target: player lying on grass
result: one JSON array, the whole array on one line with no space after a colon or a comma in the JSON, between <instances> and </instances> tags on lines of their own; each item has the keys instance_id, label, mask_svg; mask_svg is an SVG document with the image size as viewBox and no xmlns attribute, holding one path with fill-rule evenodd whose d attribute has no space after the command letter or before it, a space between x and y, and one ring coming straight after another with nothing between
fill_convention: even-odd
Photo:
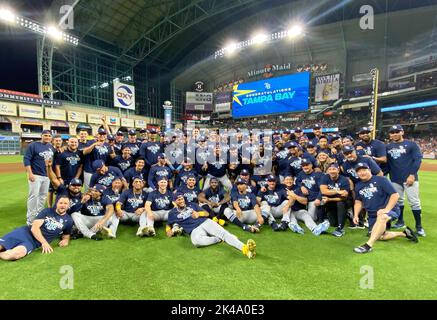
<instances>
[{"instance_id":1,"label":"player lying on grass","mask_svg":"<svg viewBox=\"0 0 437 320\"><path fill-rule=\"evenodd\" d=\"M42 253L52 253L53 249L50 243L55 239L62 235L62 239L59 243L59 247L66 247L69 243L71 230L73 225L73 220L67 213L70 203L68 196L59 196L56 203L56 207L44 209L38 214L31 226L24 226L16 229L0 239L0 259L11 261L18 260L29 254L37 248L42 247Z\"/></svg>"},{"instance_id":2,"label":"player lying on grass","mask_svg":"<svg viewBox=\"0 0 437 320\"><path fill-rule=\"evenodd\" d=\"M389 240L398 237L405 237L412 241L418 243L418 238L408 226L403 232L386 232L386 224L393 219L398 219L400 212L397 202L400 196L386 177L372 175L370 167L367 163L358 163L355 170L360 180L355 187L356 198L354 208L354 223L358 223L360 211L363 207L368 211L369 229L371 232L370 238L365 244L354 249L355 253L366 253L372 251L374 243L378 240Z\"/></svg>"},{"instance_id":3,"label":"player lying on grass","mask_svg":"<svg viewBox=\"0 0 437 320\"><path fill-rule=\"evenodd\" d=\"M213 220L207 218L209 213L205 211L198 205L193 203L186 204L183 193L178 192L174 194L173 199L175 206L169 213L166 231L168 237L172 237L174 233L173 225L176 224L183 228L185 232L191 235L191 240L194 246L199 247L212 245L223 241L239 250L250 259L255 257L255 251L256 245L254 240L250 239L244 244L234 235L230 233Z\"/></svg>"}]
</instances>

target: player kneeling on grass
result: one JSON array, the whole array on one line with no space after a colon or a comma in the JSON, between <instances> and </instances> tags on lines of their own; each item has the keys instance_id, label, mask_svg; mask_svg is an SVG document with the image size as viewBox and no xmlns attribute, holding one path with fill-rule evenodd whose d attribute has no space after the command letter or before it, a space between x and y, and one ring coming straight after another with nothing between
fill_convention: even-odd
<instances>
[{"instance_id":1,"label":"player kneeling on grass","mask_svg":"<svg viewBox=\"0 0 437 320\"><path fill-rule=\"evenodd\" d=\"M259 205L257 203L256 196L252 193L247 192L247 187L246 180L239 178L236 181L236 183L238 192L231 194L232 203L234 210L230 208L225 208L224 214L230 222L240 227L245 231L252 232L260 232L261 225L265 222ZM253 225L246 225L248 224L255 224Z\"/></svg>"},{"instance_id":2,"label":"player kneeling on grass","mask_svg":"<svg viewBox=\"0 0 437 320\"><path fill-rule=\"evenodd\" d=\"M166 231L168 237L174 236L174 231L171 227L175 224L183 228L185 232L191 235L191 240L194 246L198 247L209 246L224 241L228 244L236 248L249 258L254 258L256 245L254 240L249 239L245 245L234 235L230 233L217 223L210 219L208 219L208 213L194 203L186 204L183 193L176 192L173 196L173 200L176 206L169 213Z\"/></svg>"},{"instance_id":3,"label":"player kneeling on grass","mask_svg":"<svg viewBox=\"0 0 437 320\"><path fill-rule=\"evenodd\" d=\"M122 222L126 223L127 222L139 223L140 225L137 231L136 236L143 236L146 229L147 224L146 217L146 210L144 207L147 197L147 193L143 190L145 183L141 176L133 177L132 184L132 188L124 191L115 205L115 210L117 218Z\"/></svg>"},{"instance_id":4,"label":"player kneeling on grass","mask_svg":"<svg viewBox=\"0 0 437 320\"><path fill-rule=\"evenodd\" d=\"M52 253L53 249L50 244L52 241L62 235L62 239L59 243L59 247L66 247L69 243L71 230L73 225L73 220L67 213L70 203L69 197L64 195L59 197L54 208L43 209L37 216L33 222L31 227L25 226L16 229L0 239L0 259L12 261L21 259L37 248L42 247L42 253Z\"/></svg>"},{"instance_id":5,"label":"player kneeling on grass","mask_svg":"<svg viewBox=\"0 0 437 320\"><path fill-rule=\"evenodd\" d=\"M94 187L90 188L88 192L84 195L82 200L83 204L80 212L76 212L72 213L72 217L76 226L84 237L94 240L102 240L102 238L96 234L100 233L109 238L114 238L118 227L119 221L113 214L113 210L111 210L113 205L111 201L105 198L102 198L102 195L106 189L106 187L97 183Z\"/></svg>"},{"instance_id":6,"label":"player kneeling on grass","mask_svg":"<svg viewBox=\"0 0 437 320\"><path fill-rule=\"evenodd\" d=\"M198 197L199 201L203 204L202 207L213 215L212 220L219 223L221 226L225 225L224 214L225 209L229 207L227 204L231 199L229 192L226 192L223 186L221 186L217 178L213 176L210 180L210 187L200 193Z\"/></svg>"},{"instance_id":7,"label":"player kneeling on grass","mask_svg":"<svg viewBox=\"0 0 437 320\"><path fill-rule=\"evenodd\" d=\"M318 226L310 214L307 209L308 199L302 192L301 188L297 188L294 190L287 190L288 199L288 203L283 209L289 213L284 215L282 219L281 225L288 224L290 230L296 233L300 234L304 234L304 229L298 225L298 220L303 221L308 229L315 235L318 236L322 233L326 232L330 225L328 221L322 222ZM293 179L294 178L287 176L285 180Z\"/></svg>"},{"instance_id":8,"label":"player kneeling on grass","mask_svg":"<svg viewBox=\"0 0 437 320\"><path fill-rule=\"evenodd\" d=\"M358 223L360 211L363 207L367 210L369 219L369 230L371 230L370 239L363 245L355 248L353 252L360 253L366 253L372 251L374 243L378 240L389 240L398 237L405 237L412 241L418 243L418 238L408 226L403 232L387 232L386 229L387 222L399 218L400 212L397 202L400 196L386 177L380 176L373 176L367 163L358 163L355 170L360 180L356 185L355 190L356 198L354 208L354 222Z\"/></svg>"},{"instance_id":9,"label":"player kneeling on grass","mask_svg":"<svg viewBox=\"0 0 437 320\"><path fill-rule=\"evenodd\" d=\"M149 193L147 199L145 203L145 209L147 217L146 222L146 228L143 232L144 235L149 236L155 236L156 232L154 226L155 221L167 221L169 212L173 207L172 198L172 194L170 190L168 190L168 182L167 178L163 177L158 179L158 189L153 191Z\"/></svg>"}]
</instances>

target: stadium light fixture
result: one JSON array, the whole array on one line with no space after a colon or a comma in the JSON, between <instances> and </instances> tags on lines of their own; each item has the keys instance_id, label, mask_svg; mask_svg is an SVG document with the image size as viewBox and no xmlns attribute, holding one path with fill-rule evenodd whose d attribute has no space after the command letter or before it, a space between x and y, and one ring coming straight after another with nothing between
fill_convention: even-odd
<instances>
[{"instance_id":1,"label":"stadium light fixture","mask_svg":"<svg viewBox=\"0 0 437 320\"><path fill-rule=\"evenodd\" d=\"M46 30L47 35L53 39L58 41L62 40L66 40L66 36L63 35L63 34L57 27L53 26L49 26Z\"/></svg>"},{"instance_id":2,"label":"stadium light fixture","mask_svg":"<svg viewBox=\"0 0 437 320\"><path fill-rule=\"evenodd\" d=\"M297 25L292 26L288 31L288 36L292 38L295 38L300 36L303 35L303 28L302 26L297 24Z\"/></svg>"},{"instance_id":3,"label":"stadium light fixture","mask_svg":"<svg viewBox=\"0 0 437 320\"><path fill-rule=\"evenodd\" d=\"M251 40L252 44L261 44L267 41L268 39L268 35L264 33L256 33Z\"/></svg>"},{"instance_id":4,"label":"stadium light fixture","mask_svg":"<svg viewBox=\"0 0 437 320\"><path fill-rule=\"evenodd\" d=\"M0 8L0 20L1 20L8 23L14 23L14 22L16 18L16 14L15 16L14 12L9 9L5 8Z\"/></svg>"},{"instance_id":5,"label":"stadium light fixture","mask_svg":"<svg viewBox=\"0 0 437 320\"><path fill-rule=\"evenodd\" d=\"M224 49L225 54L232 55L237 49L237 44L236 42L232 42L228 44Z\"/></svg>"}]
</instances>

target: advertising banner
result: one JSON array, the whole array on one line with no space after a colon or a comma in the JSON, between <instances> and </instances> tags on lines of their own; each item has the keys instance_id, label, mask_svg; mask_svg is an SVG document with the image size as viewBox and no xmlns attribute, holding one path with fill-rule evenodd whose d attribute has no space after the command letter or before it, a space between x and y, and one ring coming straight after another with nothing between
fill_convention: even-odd
<instances>
[{"instance_id":1,"label":"advertising banner","mask_svg":"<svg viewBox=\"0 0 437 320\"><path fill-rule=\"evenodd\" d=\"M66 119L66 114L65 110L56 109L50 108L45 108L45 117L46 119L55 120L60 120L65 121Z\"/></svg>"},{"instance_id":2,"label":"advertising banner","mask_svg":"<svg viewBox=\"0 0 437 320\"><path fill-rule=\"evenodd\" d=\"M191 111L207 111L212 112L213 110L213 93L201 92L186 92L186 110Z\"/></svg>"},{"instance_id":3,"label":"advertising banner","mask_svg":"<svg viewBox=\"0 0 437 320\"><path fill-rule=\"evenodd\" d=\"M118 108L121 108L131 110L135 110L135 87L131 85L129 85L119 82L114 82L114 106Z\"/></svg>"},{"instance_id":4,"label":"advertising banner","mask_svg":"<svg viewBox=\"0 0 437 320\"><path fill-rule=\"evenodd\" d=\"M135 126L135 121L132 119L125 118L121 118L121 126L123 127L134 128Z\"/></svg>"},{"instance_id":5,"label":"advertising banner","mask_svg":"<svg viewBox=\"0 0 437 320\"><path fill-rule=\"evenodd\" d=\"M324 102L331 101L339 99L340 79L340 74L339 73L335 74L319 76L315 78L316 82L315 91L315 102Z\"/></svg>"},{"instance_id":6,"label":"advertising banner","mask_svg":"<svg viewBox=\"0 0 437 320\"><path fill-rule=\"evenodd\" d=\"M69 111L68 114L68 121L77 122L86 123L87 121L87 114L85 113L74 111Z\"/></svg>"},{"instance_id":7,"label":"advertising banner","mask_svg":"<svg viewBox=\"0 0 437 320\"><path fill-rule=\"evenodd\" d=\"M1 102L0 100L0 115L17 116L17 106L15 103Z\"/></svg>"},{"instance_id":8,"label":"advertising banner","mask_svg":"<svg viewBox=\"0 0 437 320\"><path fill-rule=\"evenodd\" d=\"M28 105L20 104L19 107L19 113L20 117L25 117L34 118L43 119L43 109L40 107Z\"/></svg>"}]
</instances>

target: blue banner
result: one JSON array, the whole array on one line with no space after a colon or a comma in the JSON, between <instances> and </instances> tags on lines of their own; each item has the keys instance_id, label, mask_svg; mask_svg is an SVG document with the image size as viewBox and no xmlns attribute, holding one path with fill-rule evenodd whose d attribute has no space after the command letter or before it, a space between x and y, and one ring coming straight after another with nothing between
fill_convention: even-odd
<instances>
[{"instance_id":1,"label":"blue banner","mask_svg":"<svg viewBox=\"0 0 437 320\"><path fill-rule=\"evenodd\" d=\"M309 96L310 72L303 72L296 74L262 80L254 82L244 83L234 86L232 108L232 115L234 118L281 113L285 113L308 110L309 104L308 98Z\"/></svg>"}]
</instances>

